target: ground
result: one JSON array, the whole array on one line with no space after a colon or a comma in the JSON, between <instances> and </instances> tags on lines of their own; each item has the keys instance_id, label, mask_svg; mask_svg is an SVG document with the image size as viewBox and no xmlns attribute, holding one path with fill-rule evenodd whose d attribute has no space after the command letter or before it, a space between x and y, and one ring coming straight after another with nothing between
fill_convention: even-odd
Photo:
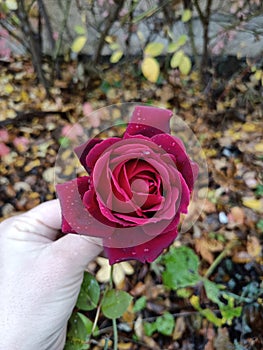
<instances>
[{"instance_id":1,"label":"ground","mask_svg":"<svg viewBox=\"0 0 263 350\"><path fill-rule=\"evenodd\" d=\"M174 242L175 250L187 246L199 260L198 269L199 282L180 289L165 285L162 279L165 259L149 265L131 261L119 279L117 287L133 294L134 302L141 298L143 305L135 310L131 307L119 321L119 349L199 349L212 350L235 349L263 349L262 327L262 266L263 202L262 167L263 163L262 118L262 88L258 82L247 76L233 76L225 80L215 79L212 85L205 89L200 84L197 72L182 78L172 72L157 84L149 83L131 66L125 70L121 67L108 70L101 79L96 79L86 87L85 79L78 78L76 62L67 63L62 69L61 78L56 80L47 99L45 89L37 83L31 63L23 59L17 59L12 62L2 64L0 79L0 152L1 156L0 203L2 218L17 214L32 208L41 202L55 198L54 171L59 166L60 177L65 178L75 174L74 164L66 161L71 155L70 147L84 131L81 119L85 115L88 122L85 132L89 138L122 119L117 109L111 116L105 115L89 118L90 112L112 104L128 102L140 102L170 108L191 127L201 145L207 161L209 178L207 196L200 190L199 196L203 197L204 207L198 219L190 229ZM228 322L217 321L222 315L221 302L209 294L201 277L213 282L213 286L221 286L233 295L234 300L224 299L224 304L230 303L229 309L237 311L233 317L228 314ZM146 330L145 323L154 323L166 311L173 315L176 321L171 333L167 335L162 329ZM100 334L91 341L91 349L103 349L105 338L112 336L111 326L102 315L98 323ZM90 264L89 269L95 276L102 268L103 260ZM101 273L101 289L108 279ZM76 125L73 134L67 135L72 123ZM213 310L215 317L207 315L207 309ZM92 312L85 312L91 319L96 315Z\"/></svg>"}]
</instances>

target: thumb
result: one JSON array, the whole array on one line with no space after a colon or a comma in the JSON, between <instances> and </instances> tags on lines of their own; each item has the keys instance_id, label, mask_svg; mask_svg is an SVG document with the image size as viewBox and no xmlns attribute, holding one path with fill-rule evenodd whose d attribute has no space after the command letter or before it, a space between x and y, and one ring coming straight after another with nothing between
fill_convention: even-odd
<instances>
[{"instance_id":1,"label":"thumb","mask_svg":"<svg viewBox=\"0 0 263 350\"><path fill-rule=\"evenodd\" d=\"M63 237L57 240L52 243L52 248L57 257L60 256L62 263L66 264L69 269L74 271L78 270L84 271L89 263L96 257L98 256L102 249L101 239L97 239L95 238L77 234L68 234Z\"/></svg>"}]
</instances>

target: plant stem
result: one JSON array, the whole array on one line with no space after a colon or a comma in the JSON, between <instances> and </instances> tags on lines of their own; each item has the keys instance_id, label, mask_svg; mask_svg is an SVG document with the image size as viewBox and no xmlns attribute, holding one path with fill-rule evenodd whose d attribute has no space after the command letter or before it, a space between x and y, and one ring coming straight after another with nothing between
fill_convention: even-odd
<instances>
[{"instance_id":1,"label":"plant stem","mask_svg":"<svg viewBox=\"0 0 263 350\"><path fill-rule=\"evenodd\" d=\"M118 350L118 337L117 324L116 319L112 319L113 330L114 342L114 350Z\"/></svg>"},{"instance_id":2,"label":"plant stem","mask_svg":"<svg viewBox=\"0 0 263 350\"><path fill-rule=\"evenodd\" d=\"M225 248L214 261L208 269L205 274L204 277L209 278L209 277L213 272L215 269L225 257L233 247L239 244L239 241L235 240L233 240L227 244Z\"/></svg>"},{"instance_id":3,"label":"plant stem","mask_svg":"<svg viewBox=\"0 0 263 350\"><path fill-rule=\"evenodd\" d=\"M111 290L113 287L113 277L114 265L111 265L110 275L109 286Z\"/></svg>"}]
</instances>

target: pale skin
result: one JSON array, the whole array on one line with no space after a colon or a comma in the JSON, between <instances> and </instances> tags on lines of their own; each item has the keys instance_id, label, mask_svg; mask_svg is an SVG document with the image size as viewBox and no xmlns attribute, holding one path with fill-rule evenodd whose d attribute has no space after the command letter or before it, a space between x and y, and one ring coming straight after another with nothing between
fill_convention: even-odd
<instances>
[{"instance_id":1,"label":"pale skin","mask_svg":"<svg viewBox=\"0 0 263 350\"><path fill-rule=\"evenodd\" d=\"M0 224L0 349L17 350L59 350L64 348L66 335L67 322L75 305L83 278L83 274L89 262L93 260L101 251L101 247L96 240L81 235L69 234L57 239L58 230L61 226L61 210L58 200L53 200L40 205L26 213L7 219Z\"/></svg>"}]
</instances>

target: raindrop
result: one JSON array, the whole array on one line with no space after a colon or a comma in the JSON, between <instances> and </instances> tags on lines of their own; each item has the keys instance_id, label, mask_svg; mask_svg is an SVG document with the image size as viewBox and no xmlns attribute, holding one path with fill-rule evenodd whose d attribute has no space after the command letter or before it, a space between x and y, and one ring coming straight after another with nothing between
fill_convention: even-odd
<instances>
[{"instance_id":1,"label":"raindrop","mask_svg":"<svg viewBox=\"0 0 263 350\"><path fill-rule=\"evenodd\" d=\"M175 142L174 143L173 141L172 146L175 146Z\"/></svg>"},{"instance_id":2,"label":"raindrop","mask_svg":"<svg viewBox=\"0 0 263 350\"><path fill-rule=\"evenodd\" d=\"M150 154L150 151L143 151L143 154L148 155Z\"/></svg>"},{"instance_id":3,"label":"raindrop","mask_svg":"<svg viewBox=\"0 0 263 350\"><path fill-rule=\"evenodd\" d=\"M149 250L150 249L146 248L145 247L144 252L148 252Z\"/></svg>"},{"instance_id":4,"label":"raindrop","mask_svg":"<svg viewBox=\"0 0 263 350\"><path fill-rule=\"evenodd\" d=\"M132 251L132 254L133 256L137 254L136 253L135 251Z\"/></svg>"}]
</instances>

